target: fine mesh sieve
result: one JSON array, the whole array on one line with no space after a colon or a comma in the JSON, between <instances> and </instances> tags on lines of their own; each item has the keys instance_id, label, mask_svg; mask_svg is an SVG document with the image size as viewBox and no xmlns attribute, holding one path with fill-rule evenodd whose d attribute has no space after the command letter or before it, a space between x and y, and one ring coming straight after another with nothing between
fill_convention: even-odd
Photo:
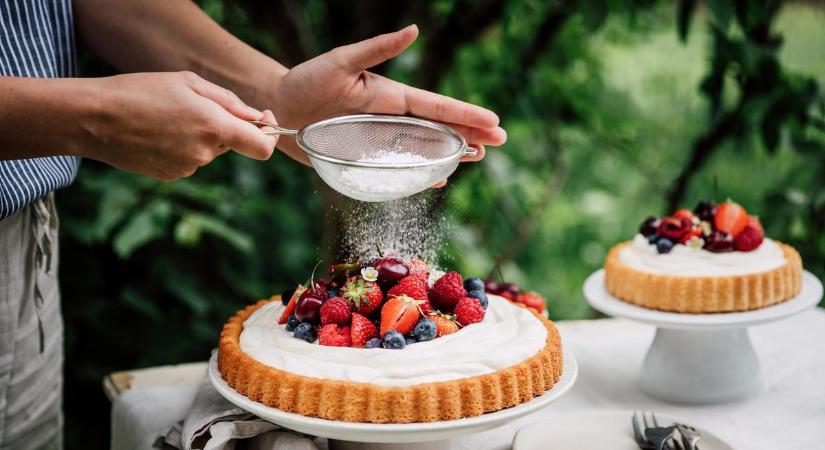
<instances>
[{"instance_id":1,"label":"fine mesh sieve","mask_svg":"<svg viewBox=\"0 0 825 450\"><path fill-rule=\"evenodd\" d=\"M307 126L299 131L283 128L271 123L254 121L255 125L272 127L276 129L266 134L296 134L297 143L308 156L317 173L330 187L343 194L361 201L378 202L402 198L422 191L448 177L456 168L462 156L474 156L478 151L468 146L463 136L449 127L422 119L403 116L371 115L350 115L320 121Z\"/></svg>"}]
</instances>

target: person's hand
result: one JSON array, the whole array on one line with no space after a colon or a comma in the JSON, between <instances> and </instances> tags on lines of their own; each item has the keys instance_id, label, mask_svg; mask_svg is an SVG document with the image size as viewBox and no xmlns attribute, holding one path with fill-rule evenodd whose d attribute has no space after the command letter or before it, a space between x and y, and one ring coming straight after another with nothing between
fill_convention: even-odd
<instances>
[{"instance_id":1,"label":"person's hand","mask_svg":"<svg viewBox=\"0 0 825 450\"><path fill-rule=\"evenodd\" d=\"M377 113L414 116L440 122L452 127L464 135L469 144L479 149L478 156L462 158L462 161L476 161L485 157L484 145L502 145L506 139L506 132L498 126L499 118L489 110L444 96L407 86L367 71L371 67L399 55L416 39L419 30L413 25L400 31L378 36L358 43L336 48L289 70L278 82L274 94L273 109L280 124L290 128L300 128L318 120L340 115L363 113ZM291 138L280 139L278 147L291 157L307 165L308 159Z\"/></svg>"},{"instance_id":2,"label":"person's hand","mask_svg":"<svg viewBox=\"0 0 825 450\"><path fill-rule=\"evenodd\" d=\"M251 120L276 121L271 111L261 112L245 104L232 92L211 83L190 72L175 73L145 73L122 75L99 79L95 111L83 121L88 137L82 156L102 161L119 169L168 181L192 175L198 168L209 163L220 154L232 150L254 159L264 160L270 157L277 142L277 137L264 134L262 130L246 121Z\"/></svg>"}]
</instances>

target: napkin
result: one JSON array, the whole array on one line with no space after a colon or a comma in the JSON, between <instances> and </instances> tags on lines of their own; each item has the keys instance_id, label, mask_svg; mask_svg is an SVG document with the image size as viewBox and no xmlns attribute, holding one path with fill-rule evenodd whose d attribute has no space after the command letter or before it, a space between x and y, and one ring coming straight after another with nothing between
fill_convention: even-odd
<instances>
[{"instance_id":1,"label":"napkin","mask_svg":"<svg viewBox=\"0 0 825 450\"><path fill-rule=\"evenodd\" d=\"M225 400L212 386L207 379L199 388L192 405L185 418L164 432L154 443L155 448L166 450L234 450L239 441L243 441L243 448L247 450L319 450L311 438L283 428L252 415Z\"/></svg>"}]
</instances>

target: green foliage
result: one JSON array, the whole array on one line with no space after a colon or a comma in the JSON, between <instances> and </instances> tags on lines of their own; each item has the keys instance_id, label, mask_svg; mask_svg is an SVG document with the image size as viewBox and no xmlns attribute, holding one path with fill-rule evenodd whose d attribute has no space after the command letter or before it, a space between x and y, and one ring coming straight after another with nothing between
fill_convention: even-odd
<instances>
[{"instance_id":1,"label":"green foliage","mask_svg":"<svg viewBox=\"0 0 825 450\"><path fill-rule=\"evenodd\" d=\"M715 196L735 198L761 218L769 235L799 248L807 269L825 276L825 106L820 88L825 76L821 55L825 14L820 8L802 5L780 8L778 3L707 1L701 9L692 1L613 0L578 2L436 0L431 2L310 1L285 7L282 2L203 0L201 5L212 17L261 50L293 65L326 49L415 22L421 27L421 40L396 62L377 68L386 75L490 107L499 114L510 138L502 149L490 149L483 163L461 166L437 203L451 224L442 263L466 274L487 276L498 257L503 276L549 297L551 315L558 320L595 317L580 294L583 279L600 266L609 247L633 235L642 217ZM206 359L222 324L234 310L304 279L319 257L337 252L336 197L308 170L279 155L262 164L230 153L187 179L167 184L123 173L86 160L75 185L59 194L62 231L61 275L67 330L67 414L70 447L91 448L88 439L105 422L109 407L100 396L100 377L118 369ZM109 73L97 61L84 57L85 75ZM87 398L96 398L94 423L75 411L89 407Z\"/></svg>"}]
</instances>

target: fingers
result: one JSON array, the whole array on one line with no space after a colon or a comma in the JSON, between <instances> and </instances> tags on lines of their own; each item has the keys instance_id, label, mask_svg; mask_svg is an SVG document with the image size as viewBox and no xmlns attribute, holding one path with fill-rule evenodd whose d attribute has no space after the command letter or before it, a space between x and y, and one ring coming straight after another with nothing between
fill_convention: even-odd
<instances>
[{"instance_id":1,"label":"fingers","mask_svg":"<svg viewBox=\"0 0 825 450\"><path fill-rule=\"evenodd\" d=\"M182 72L181 74L186 80L188 84L196 93L213 101L232 114L243 120L261 120L262 114L260 111L247 105L235 94L229 90L214 84L206 80L191 72Z\"/></svg>"},{"instance_id":2,"label":"fingers","mask_svg":"<svg viewBox=\"0 0 825 450\"><path fill-rule=\"evenodd\" d=\"M418 35L418 29L416 25L411 25L397 32L380 35L360 42L337 48L333 52L340 65L349 68L354 71L364 70L379 64L400 54L414 42Z\"/></svg>"},{"instance_id":3,"label":"fingers","mask_svg":"<svg viewBox=\"0 0 825 450\"><path fill-rule=\"evenodd\" d=\"M404 89L404 100L406 113L427 119L477 128L496 128L499 124L499 118L495 113L482 107L454 99L449 97L404 85L402 85Z\"/></svg>"},{"instance_id":4,"label":"fingers","mask_svg":"<svg viewBox=\"0 0 825 450\"><path fill-rule=\"evenodd\" d=\"M220 144L225 148L231 149L238 153L257 160L266 160L270 158L277 142L277 136L270 136L263 133L263 131L256 126L233 116L225 113L218 124L220 128ZM270 110L263 113L267 121L276 122ZM271 127L263 127L263 129L271 129Z\"/></svg>"},{"instance_id":5,"label":"fingers","mask_svg":"<svg viewBox=\"0 0 825 450\"><path fill-rule=\"evenodd\" d=\"M476 162L481 160L485 157L486 153L486 149L483 145L479 145L473 144L475 145L469 145L477 150L477 154L473 156L464 156L460 158L460 162Z\"/></svg>"},{"instance_id":6,"label":"fingers","mask_svg":"<svg viewBox=\"0 0 825 450\"><path fill-rule=\"evenodd\" d=\"M438 189L442 188L445 186L446 186L448 179L445 179L432 186L433 188Z\"/></svg>"},{"instance_id":7,"label":"fingers","mask_svg":"<svg viewBox=\"0 0 825 450\"><path fill-rule=\"evenodd\" d=\"M464 136L468 143L471 144L499 146L505 143L507 138L507 133L502 127L486 128L477 128L448 123L443 123L443 124L452 128Z\"/></svg>"}]
</instances>

